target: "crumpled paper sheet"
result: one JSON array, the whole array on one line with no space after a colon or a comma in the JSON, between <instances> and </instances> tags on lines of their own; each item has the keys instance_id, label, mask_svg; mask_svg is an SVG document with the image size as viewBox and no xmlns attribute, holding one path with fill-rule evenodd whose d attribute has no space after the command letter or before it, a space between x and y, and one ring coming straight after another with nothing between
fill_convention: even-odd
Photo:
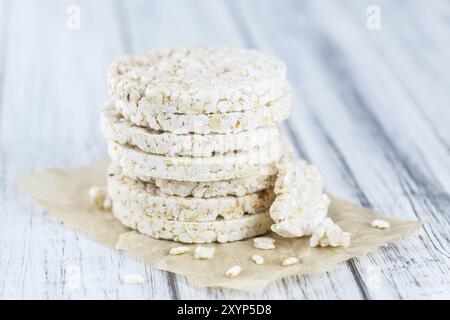
<instances>
[{"instance_id":1,"label":"crumpled paper sheet","mask_svg":"<svg viewBox=\"0 0 450 320\"><path fill-rule=\"evenodd\" d=\"M378 215L371 211L337 198L332 198L329 215L343 230L351 233L351 244L349 248L309 248L309 237L301 238L282 238L273 233L267 235L276 239L276 250L261 250L254 248L252 239L231 243L206 245L216 247L213 260L197 260L193 258L193 251L196 245L191 245L191 252L177 256L170 256L168 253L171 248L182 244L164 240L158 240L140 234L127 228L117 221L110 212L94 209L88 200L89 187L106 185L106 170L109 160L102 160L86 166L71 168L53 169L40 172L19 179L18 183L21 189L47 211L51 215L59 219L69 226L84 233L95 240L109 247L124 251L151 267L172 272L186 276L192 284L205 287L223 287L251 292L261 292L269 282L289 276L316 273L332 270L340 263L353 257L365 255L386 244L418 230L422 223L418 221L402 221ZM370 222L376 218L381 218L391 223L391 228L383 231L370 227ZM226 269L237 264L242 265L242 272L238 277L229 279L225 275ZM281 266L281 260L294 255L301 259L301 263L286 267ZM256 253L264 257L265 261L263 265L257 265L251 260L251 256Z\"/></svg>"}]
</instances>

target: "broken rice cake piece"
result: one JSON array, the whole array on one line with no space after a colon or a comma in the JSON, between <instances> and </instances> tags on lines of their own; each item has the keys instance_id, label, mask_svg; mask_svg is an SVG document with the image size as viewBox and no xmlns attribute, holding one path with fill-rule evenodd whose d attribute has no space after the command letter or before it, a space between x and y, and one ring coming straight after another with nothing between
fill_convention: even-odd
<instances>
[{"instance_id":1,"label":"broken rice cake piece","mask_svg":"<svg viewBox=\"0 0 450 320\"><path fill-rule=\"evenodd\" d=\"M270 209L270 216L276 222L271 226L271 230L284 237L299 237L312 234L313 231L326 216L330 201L327 195L323 193L323 181L316 167L305 162L296 163L293 152L288 152L282 156L279 164L277 177L274 190L276 197Z\"/></svg>"},{"instance_id":2,"label":"broken rice cake piece","mask_svg":"<svg viewBox=\"0 0 450 320\"><path fill-rule=\"evenodd\" d=\"M329 197L323 193L323 181L316 167L304 162L297 163L291 149L289 152L285 153L280 160L277 177L274 189L276 197L270 209L270 216L276 222L270 227L273 231L284 237L301 237L307 235L312 235L310 242L311 247L319 246L348 247L350 243L350 234L344 231L329 218L327 217L328 207L330 203Z\"/></svg>"},{"instance_id":3,"label":"broken rice cake piece","mask_svg":"<svg viewBox=\"0 0 450 320\"><path fill-rule=\"evenodd\" d=\"M335 247L341 246L347 248L350 244L350 233L344 231L336 224L329 218L325 218L314 231L310 239L310 246L315 247L319 245L322 247L330 246Z\"/></svg>"}]
</instances>

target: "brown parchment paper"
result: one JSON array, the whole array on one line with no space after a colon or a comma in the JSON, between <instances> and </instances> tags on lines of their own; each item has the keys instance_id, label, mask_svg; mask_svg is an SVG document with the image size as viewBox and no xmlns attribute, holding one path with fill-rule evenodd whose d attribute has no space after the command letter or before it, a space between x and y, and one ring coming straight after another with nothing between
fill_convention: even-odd
<instances>
[{"instance_id":1,"label":"brown parchment paper","mask_svg":"<svg viewBox=\"0 0 450 320\"><path fill-rule=\"evenodd\" d=\"M171 247L179 246L179 243L163 240L157 240L132 231L118 222L111 213L93 208L90 204L88 196L89 188L94 185L99 186L106 184L106 170L109 160L105 159L86 166L73 168L51 169L20 178L18 182L21 189L47 211L51 215L59 219L69 226L84 233L95 240L109 247L124 251L151 267L172 272L186 276L191 283L198 286L209 287L217 286L259 293L269 282L288 276L316 273L332 270L339 263L354 257L364 255L375 250L379 247L418 230L422 223L418 221L402 221L378 215L371 211L337 198L332 198L329 215L343 230L351 233L351 244L349 248L309 248L308 241L309 237L284 239L270 232L269 236L276 239L276 249L265 251L254 248L252 239L233 243L207 245L216 247L213 260L197 260L193 258L193 250L196 245L191 245L191 252L180 256L171 256L167 254ZM370 227L370 222L378 216L392 224L388 230L380 230ZM242 272L238 277L230 279L225 277L224 273L230 267L237 264L242 265ZM301 259L301 263L287 267L281 266L281 260L294 255ZM250 258L255 252L266 259L263 265L255 265Z\"/></svg>"}]
</instances>

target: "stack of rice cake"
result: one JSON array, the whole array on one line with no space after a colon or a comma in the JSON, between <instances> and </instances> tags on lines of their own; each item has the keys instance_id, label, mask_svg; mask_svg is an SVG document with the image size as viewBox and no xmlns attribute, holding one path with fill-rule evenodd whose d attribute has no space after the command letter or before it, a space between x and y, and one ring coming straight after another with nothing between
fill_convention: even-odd
<instances>
[{"instance_id":1,"label":"stack of rice cake","mask_svg":"<svg viewBox=\"0 0 450 320\"><path fill-rule=\"evenodd\" d=\"M102 131L108 142L108 149L112 162L108 174L108 193L113 203L113 214L125 225L149 236L189 243L231 242L266 233L274 222L269 215L269 209L275 197L274 188L278 163L282 151L279 123L289 116L291 108L291 89L286 80L286 69L284 63L272 56L253 50L226 48L199 47L158 50L145 54L126 57L112 64L108 70L109 91L113 99L102 110Z\"/></svg>"}]
</instances>

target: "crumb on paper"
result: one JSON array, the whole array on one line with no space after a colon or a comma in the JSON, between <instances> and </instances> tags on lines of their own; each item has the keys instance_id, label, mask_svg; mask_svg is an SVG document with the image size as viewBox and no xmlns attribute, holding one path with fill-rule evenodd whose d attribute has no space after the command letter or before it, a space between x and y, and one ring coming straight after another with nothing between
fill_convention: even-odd
<instances>
[{"instance_id":1,"label":"crumb on paper","mask_svg":"<svg viewBox=\"0 0 450 320\"><path fill-rule=\"evenodd\" d=\"M325 218L320 224L314 231L310 239L310 247L315 247L320 245L322 247L330 246L335 247L341 246L347 248L350 244L350 233L344 231L336 224L329 218Z\"/></svg>"},{"instance_id":2,"label":"crumb on paper","mask_svg":"<svg viewBox=\"0 0 450 320\"><path fill-rule=\"evenodd\" d=\"M175 247L171 248L169 254L172 255L180 255L186 253L190 251L190 248L186 246L177 246L179 247Z\"/></svg>"},{"instance_id":3,"label":"crumb on paper","mask_svg":"<svg viewBox=\"0 0 450 320\"><path fill-rule=\"evenodd\" d=\"M102 187L94 186L89 189L89 200L90 202L95 208L102 209L106 196L106 187Z\"/></svg>"},{"instance_id":4,"label":"crumb on paper","mask_svg":"<svg viewBox=\"0 0 450 320\"><path fill-rule=\"evenodd\" d=\"M242 270L241 266L237 265L235 265L227 270L225 274L226 274L226 276L230 278L238 276Z\"/></svg>"},{"instance_id":5,"label":"crumb on paper","mask_svg":"<svg viewBox=\"0 0 450 320\"><path fill-rule=\"evenodd\" d=\"M253 241L254 247L260 249L264 250L268 250L275 249L275 240L271 238L267 237L260 237L258 238L254 238Z\"/></svg>"},{"instance_id":6,"label":"crumb on paper","mask_svg":"<svg viewBox=\"0 0 450 320\"><path fill-rule=\"evenodd\" d=\"M264 258L262 256L255 254L253 254L251 259L252 259L255 264L260 265L264 263Z\"/></svg>"},{"instance_id":7,"label":"crumb on paper","mask_svg":"<svg viewBox=\"0 0 450 320\"><path fill-rule=\"evenodd\" d=\"M129 285L139 285L144 283L145 281L144 277L140 274L128 274L123 277L123 283Z\"/></svg>"},{"instance_id":8,"label":"crumb on paper","mask_svg":"<svg viewBox=\"0 0 450 320\"><path fill-rule=\"evenodd\" d=\"M283 267L284 266L288 266L299 263L299 259L295 257L287 257L289 258L285 258L282 262Z\"/></svg>"},{"instance_id":9,"label":"crumb on paper","mask_svg":"<svg viewBox=\"0 0 450 320\"><path fill-rule=\"evenodd\" d=\"M303 260L303 259L308 257L311 253L311 247L309 246L303 251L299 252L296 256L301 260Z\"/></svg>"},{"instance_id":10,"label":"crumb on paper","mask_svg":"<svg viewBox=\"0 0 450 320\"><path fill-rule=\"evenodd\" d=\"M106 193L105 198L103 202L102 207L105 210L110 210L112 207L112 200Z\"/></svg>"},{"instance_id":11,"label":"crumb on paper","mask_svg":"<svg viewBox=\"0 0 450 320\"><path fill-rule=\"evenodd\" d=\"M212 247L204 247L200 246L196 248L194 252L194 257L197 259L212 259L214 255L215 249Z\"/></svg>"},{"instance_id":12,"label":"crumb on paper","mask_svg":"<svg viewBox=\"0 0 450 320\"><path fill-rule=\"evenodd\" d=\"M229 236L225 234L221 234L217 236L217 242L222 243L228 242L229 238Z\"/></svg>"},{"instance_id":13,"label":"crumb on paper","mask_svg":"<svg viewBox=\"0 0 450 320\"><path fill-rule=\"evenodd\" d=\"M382 229L382 230L390 228L390 226L389 222L386 221L381 219L374 219L370 224L371 227L378 229Z\"/></svg>"}]
</instances>

